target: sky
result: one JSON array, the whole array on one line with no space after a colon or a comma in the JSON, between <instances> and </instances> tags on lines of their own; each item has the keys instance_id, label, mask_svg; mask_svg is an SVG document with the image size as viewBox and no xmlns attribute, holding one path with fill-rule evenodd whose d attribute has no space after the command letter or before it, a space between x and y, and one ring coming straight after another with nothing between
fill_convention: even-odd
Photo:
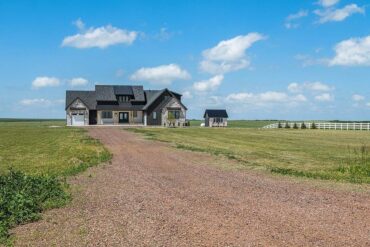
<instances>
[{"instance_id":1,"label":"sky","mask_svg":"<svg viewBox=\"0 0 370 247\"><path fill-rule=\"evenodd\" d=\"M36 1L0 0L0 118L65 118L65 90L93 90L96 84L143 85L145 89L159 89L168 88L183 95L183 101L188 108L187 118L201 118L205 109L227 109L231 119L272 119L305 120L314 119L369 120L370 108L370 3L364 0L323 0L195 1L138 1Z\"/></svg>"}]
</instances>

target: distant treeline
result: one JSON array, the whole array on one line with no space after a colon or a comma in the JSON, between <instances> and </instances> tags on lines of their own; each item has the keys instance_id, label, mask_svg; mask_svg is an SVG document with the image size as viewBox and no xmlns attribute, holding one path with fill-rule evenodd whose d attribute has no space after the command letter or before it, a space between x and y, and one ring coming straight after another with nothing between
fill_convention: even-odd
<instances>
[{"instance_id":1,"label":"distant treeline","mask_svg":"<svg viewBox=\"0 0 370 247\"><path fill-rule=\"evenodd\" d=\"M0 122L36 122L53 121L64 121L64 119L28 119L12 118L0 118Z\"/></svg>"}]
</instances>

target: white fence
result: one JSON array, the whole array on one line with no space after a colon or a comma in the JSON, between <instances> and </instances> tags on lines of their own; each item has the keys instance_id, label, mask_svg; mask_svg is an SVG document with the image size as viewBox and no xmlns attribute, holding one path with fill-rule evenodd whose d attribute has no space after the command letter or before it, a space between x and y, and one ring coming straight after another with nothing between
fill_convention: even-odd
<instances>
[{"instance_id":1,"label":"white fence","mask_svg":"<svg viewBox=\"0 0 370 247\"><path fill-rule=\"evenodd\" d=\"M339 130L363 130L370 131L370 122L364 123L356 123L352 122L352 123L330 122L282 122L280 124L281 128L287 128L287 125L289 125L289 128L293 128L296 123L297 128L301 129L303 124L305 125L307 129L312 129L314 124L317 130L318 129ZM279 128L279 123L275 123L263 127L264 129Z\"/></svg>"}]
</instances>

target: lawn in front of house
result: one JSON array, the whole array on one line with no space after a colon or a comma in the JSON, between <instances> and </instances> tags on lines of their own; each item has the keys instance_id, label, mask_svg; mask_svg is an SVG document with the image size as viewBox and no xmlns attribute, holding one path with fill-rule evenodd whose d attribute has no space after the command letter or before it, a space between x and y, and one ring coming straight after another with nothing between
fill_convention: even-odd
<instances>
[{"instance_id":1,"label":"lawn in front of house","mask_svg":"<svg viewBox=\"0 0 370 247\"><path fill-rule=\"evenodd\" d=\"M232 159L239 161L242 166L249 169L260 169L277 173L302 177L343 181L358 183L370 183L370 156L369 152L370 142L370 132L352 131L305 130L230 128L181 128L173 129L146 128L134 130L145 135L152 139L168 142L179 148L210 153L217 155L223 155Z\"/></svg>"},{"instance_id":2,"label":"lawn in front of house","mask_svg":"<svg viewBox=\"0 0 370 247\"><path fill-rule=\"evenodd\" d=\"M74 174L84 169L89 166L95 165L109 159L111 154L98 141L91 138L87 135L86 130L79 128L66 127L64 121L57 121L3 122L0 121L0 174L6 173L9 168L31 174L67 175Z\"/></svg>"}]
</instances>

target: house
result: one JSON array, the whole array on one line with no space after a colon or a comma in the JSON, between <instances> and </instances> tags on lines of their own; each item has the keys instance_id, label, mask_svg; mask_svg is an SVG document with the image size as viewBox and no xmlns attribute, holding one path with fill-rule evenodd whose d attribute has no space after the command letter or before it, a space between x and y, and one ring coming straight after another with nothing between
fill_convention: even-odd
<instances>
[{"instance_id":1,"label":"house","mask_svg":"<svg viewBox=\"0 0 370 247\"><path fill-rule=\"evenodd\" d=\"M100 125L135 125L178 126L184 126L186 118L186 113L187 109L181 101L181 94L166 89L160 90L144 90L142 86L116 85L96 85L94 91L66 91L66 118L67 126Z\"/></svg>"},{"instance_id":2,"label":"house","mask_svg":"<svg viewBox=\"0 0 370 247\"><path fill-rule=\"evenodd\" d=\"M228 115L225 109L207 109L204 114L205 122L205 126L208 127L227 127L227 123Z\"/></svg>"}]
</instances>

